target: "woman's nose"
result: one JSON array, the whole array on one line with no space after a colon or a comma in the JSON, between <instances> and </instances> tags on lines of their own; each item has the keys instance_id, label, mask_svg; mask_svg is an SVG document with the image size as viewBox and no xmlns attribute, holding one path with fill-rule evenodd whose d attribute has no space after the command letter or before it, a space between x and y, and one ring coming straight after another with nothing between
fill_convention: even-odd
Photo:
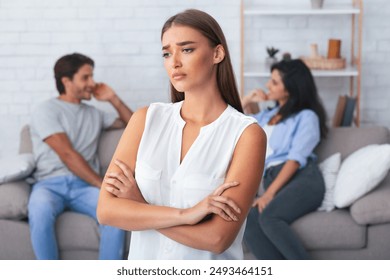
<instances>
[{"instance_id":1,"label":"woman's nose","mask_svg":"<svg viewBox=\"0 0 390 280\"><path fill-rule=\"evenodd\" d=\"M180 54L176 54L178 53L172 55L172 68L174 69L178 68L182 66L181 61L181 59Z\"/></svg>"}]
</instances>

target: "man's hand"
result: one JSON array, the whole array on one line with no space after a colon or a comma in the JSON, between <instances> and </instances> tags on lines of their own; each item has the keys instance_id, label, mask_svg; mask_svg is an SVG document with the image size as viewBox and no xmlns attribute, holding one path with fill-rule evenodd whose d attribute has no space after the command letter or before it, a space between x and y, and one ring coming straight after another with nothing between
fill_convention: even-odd
<instances>
[{"instance_id":1,"label":"man's hand","mask_svg":"<svg viewBox=\"0 0 390 280\"><path fill-rule=\"evenodd\" d=\"M115 92L111 87L106 84L102 83L96 83L95 87L93 91L93 95L97 100L102 101L111 101L116 97L116 93Z\"/></svg>"}]
</instances>

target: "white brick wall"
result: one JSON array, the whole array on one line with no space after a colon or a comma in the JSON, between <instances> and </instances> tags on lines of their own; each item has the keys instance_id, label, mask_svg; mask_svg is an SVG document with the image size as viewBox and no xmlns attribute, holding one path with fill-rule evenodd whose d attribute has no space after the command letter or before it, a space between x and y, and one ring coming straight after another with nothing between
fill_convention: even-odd
<instances>
[{"instance_id":1,"label":"white brick wall","mask_svg":"<svg viewBox=\"0 0 390 280\"><path fill-rule=\"evenodd\" d=\"M235 0L223 1L223 9L221 9L222 1L198 0L187 1L175 0L136 0L91 0L87 1L65 0L0 0L0 157L17 153L19 142L19 132L22 126L29 121L29 117L35 106L45 99L56 95L52 69L55 61L64 54L76 51L89 55L96 61L95 76L97 81L104 81L111 85L125 102L134 109L156 101L169 101L168 82L162 63L160 37L160 31L163 24L168 17L178 12L191 7L202 9L213 15L221 23L233 52L233 59L237 73L239 69L239 8L240 2ZM109 111L113 110L109 105L92 101L96 106Z\"/></svg>"},{"instance_id":2,"label":"white brick wall","mask_svg":"<svg viewBox=\"0 0 390 280\"><path fill-rule=\"evenodd\" d=\"M228 41L237 77L239 77L240 53L240 0L83 0L0 0L0 157L17 153L20 128L29 121L29 117L36 105L45 99L56 95L52 70L54 62L62 55L76 51L90 55L96 62L95 75L96 81L104 81L111 85L125 102L135 109L155 101L169 101L168 82L162 64L160 40L160 29L167 18L179 11L192 7L202 9L214 16L222 26ZM390 40L390 23L388 19L390 11L390 2L383 0L365 0L364 7L363 68L362 91L362 123L390 125L390 114L386 112L390 106L389 88ZM275 45L296 55L308 53L308 43L314 39L321 45L326 43L329 35L349 38L349 28L338 28L350 22L339 15L329 22L329 17L318 17L284 16L263 18L246 21L247 51L257 55L250 58L254 61L262 61L265 56L265 45ZM346 79L317 78L317 82L328 110L332 111L338 95L347 91L348 83ZM273 4L280 5L302 3L309 3L309 0L273 0ZM261 86L263 81L253 79L245 83L247 87ZM112 110L111 106L92 101L97 106L108 111ZM270 0L244 0L248 3L270 3ZM325 5L333 2L350 0L325 0ZM347 50L347 41L343 42L343 52Z\"/></svg>"}]
</instances>

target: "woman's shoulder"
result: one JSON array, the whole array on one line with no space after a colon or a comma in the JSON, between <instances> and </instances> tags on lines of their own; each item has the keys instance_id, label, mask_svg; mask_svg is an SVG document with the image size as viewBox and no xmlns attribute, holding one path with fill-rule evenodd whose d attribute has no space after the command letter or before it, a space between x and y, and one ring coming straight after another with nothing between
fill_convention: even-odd
<instances>
[{"instance_id":1,"label":"woman's shoulder","mask_svg":"<svg viewBox=\"0 0 390 280\"><path fill-rule=\"evenodd\" d=\"M172 103L154 102L156 103L152 103L148 106L142 107L139 109L135 111L134 115L138 116L139 117L146 117L147 114L152 112L155 113L159 113L163 114L173 110L177 107L178 104L176 103Z\"/></svg>"},{"instance_id":2,"label":"woman's shoulder","mask_svg":"<svg viewBox=\"0 0 390 280\"><path fill-rule=\"evenodd\" d=\"M316 119L317 121L318 117L317 114L312 110L310 109L304 109L302 110L296 114L296 118L301 119Z\"/></svg>"},{"instance_id":3,"label":"woman's shoulder","mask_svg":"<svg viewBox=\"0 0 390 280\"><path fill-rule=\"evenodd\" d=\"M260 150L266 145L266 135L264 131L257 122L249 125L244 129L237 143L238 147L249 149L253 152Z\"/></svg>"},{"instance_id":4,"label":"woman's shoulder","mask_svg":"<svg viewBox=\"0 0 390 280\"><path fill-rule=\"evenodd\" d=\"M256 120L253 116L249 115L245 115L245 114L240 112L232 107L230 107L231 113L230 115L231 119L236 120L236 121L245 123L248 122L256 122Z\"/></svg>"}]
</instances>

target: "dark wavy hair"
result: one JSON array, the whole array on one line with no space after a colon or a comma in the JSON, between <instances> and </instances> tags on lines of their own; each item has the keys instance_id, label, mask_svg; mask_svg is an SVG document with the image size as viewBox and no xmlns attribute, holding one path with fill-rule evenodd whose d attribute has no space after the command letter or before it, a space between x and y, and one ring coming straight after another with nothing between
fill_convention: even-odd
<instances>
[{"instance_id":1,"label":"dark wavy hair","mask_svg":"<svg viewBox=\"0 0 390 280\"><path fill-rule=\"evenodd\" d=\"M202 11L194 9L189 9L170 17L163 26L161 33L161 40L163 35L173 24L190 27L197 30L208 39L212 47L216 47L218 45L222 45L225 51L225 57L217 66L217 82L218 88L224 101L239 111L243 112L242 106L240 100L229 52L225 37L221 28L215 19L208 14ZM172 102L178 102L184 100L184 93L176 90L171 83L171 98Z\"/></svg>"},{"instance_id":2,"label":"dark wavy hair","mask_svg":"<svg viewBox=\"0 0 390 280\"><path fill-rule=\"evenodd\" d=\"M326 112L323 106L316 87L315 82L310 70L301 59L295 59L293 60L283 60L272 65L271 68L271 72L277 70L280 74L285 88L289 95L287 102L279 109L279 113L281 116L281 121L299 112L304 109L309 109L315 112L319 118L321 137L325 138L327 134L328 130L326 123Z\"/></svg>"},{"instance_id":3,"label":"dark wavy hair","mask_svg":"<svg viewBox=\"0 0 390 280\"><path fill-rule=\"evenodd\" d=\"M56 83L56 87L60 95L65 93L65 88L61 80L63 77L67 77L72 80L74 75L80 68L86 64L90 65L94 68L94 61L90 58L82 54L76 53L65 55L58 59L54 67L54 74Z\"/></svg>"}]
</instances>

